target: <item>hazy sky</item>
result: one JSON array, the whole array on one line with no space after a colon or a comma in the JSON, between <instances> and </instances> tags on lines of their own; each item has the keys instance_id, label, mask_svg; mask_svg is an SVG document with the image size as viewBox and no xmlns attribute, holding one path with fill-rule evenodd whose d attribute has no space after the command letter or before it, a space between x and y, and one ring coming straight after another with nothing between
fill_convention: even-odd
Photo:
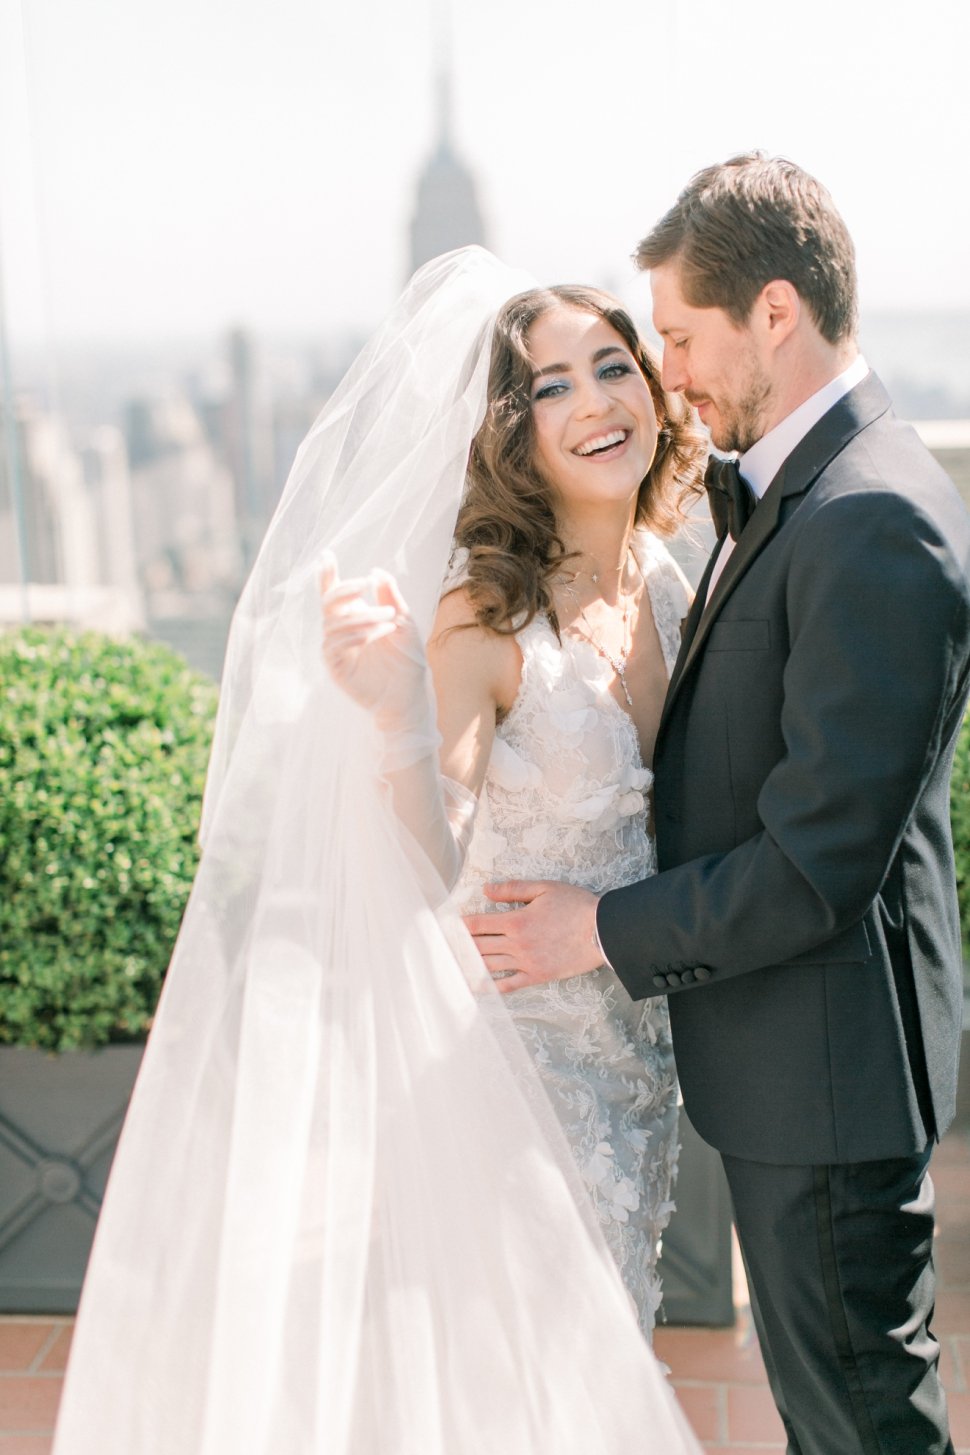
<instances>
[{"instance_id":1,"label":"hazy sky","mask_svg":"<svg viewBox=\"0 0 970 1455\"><path fill-rule=\"evenodd\" d=\"M261 331L324 334L372 325L403 282L414 183L433 137L431 0L169 0L0 0L0 234L8 324L12 337L127 339L209 334L237 321ZM648 292L627 261L637 240L696 168L752 145L789 155L825 180L850 225L858 247L864 307L970 307L970 7L965 0L823 0L799 7L781 0L619 0L454 0L455 141L478 178L494 251L545 281L589 281L612 286L643 314Z\"/></svg>"}]
</instances>

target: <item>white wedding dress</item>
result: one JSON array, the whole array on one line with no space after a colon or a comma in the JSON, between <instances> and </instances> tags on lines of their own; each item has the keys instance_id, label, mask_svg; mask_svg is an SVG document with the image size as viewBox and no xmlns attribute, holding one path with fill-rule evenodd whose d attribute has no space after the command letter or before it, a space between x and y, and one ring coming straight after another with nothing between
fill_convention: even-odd
<instances>
[{"instance_id":1,"label":"white wedding dress","mask_svg":"<svg viewBox=\"0 0 970 1455\"><path fill-rule=\"evenodd\" d=\"M589 642L566 633L560 642L544 614L516 634L523 661L520 687L510 712L498 726L466 862L454 896L463 913L500 909L482 896L483 884L508 879L559 879L602 893L656 873L656 849L648 827L651 772L644 767L633 720L610 691L612 669ZM677 1093L666 998L633 1002L611 969L606 966L591 974L513 993L505 1003L543 1080L645 1333L651 1333L662 1292L656 1270L661 1235L673 1208L670 1198L677 1157ZM689 605L684 579L662 542L643 529L633 539L669 674L679 651L681 622Z\"/></svg>"},{"instance_id":2,"label":"white wedding dress","mask_svg":"<svg viewBox=\"0 0 970 1455\"><path fill-rule=\"evenodd\" d=\"M408 849L376 771L382 749L369 718L328 678L321 661L318 578L323 547L335 553L344 576L391 571L426 641L449 558L471 441L484 416L494 312L531 281L477 249L462 250L422 268L333 395L302 446L233 621L203 816L203 855L112 1169L81 1303L54 1442L55 1455L596 1455L695 1455L699 1448L643 1337L568 1143L625 1169L612 1185L613 1227L650 1238L671 1141L648 1108L668 1104L659 1084L666 1031L657 1008L633 1009L603 972L576 989L518 1001L574 1106L562 1123L445 890ZM462 891L470 901L485 876L528 868L604 887L653 868L642 795L647 784L630 723L596 686L599 663L571 642L561 654L542 622L522 635L528 663L520 705L503 726ZM666 653L675 649L674 579L659 547L644 539L644 568ZM523 774L521 805L543 803L546 855L514 811L514 793L498 785L504 759ZM551 743L540 697L542 676L575 702L576 725ZM553 801L554 783L580 764L588 792L562 795L585 820ZM577 1034L565 1053L563 1005Z\"/></svg>"}]
</instances>

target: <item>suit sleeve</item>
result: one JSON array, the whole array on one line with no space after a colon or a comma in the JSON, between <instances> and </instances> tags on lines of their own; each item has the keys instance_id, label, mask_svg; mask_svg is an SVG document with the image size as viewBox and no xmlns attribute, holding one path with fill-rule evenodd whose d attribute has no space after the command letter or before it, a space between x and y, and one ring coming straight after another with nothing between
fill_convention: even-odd
<instances>
[{"instance_id":1,"label":"suit sleeve","mask_svg":"<svg viewBox=\"0 0 970 1455\"><path fill-rule=\"evenodd\" d=\"M781 963L809 951L860 921L878 893L919 795L950 736L965 686L968 615L966 579L936 527L903 496L875 489L833 498L817 508L799 532L786 585L791 649L783 677L783 755L764 781L757 804L762 830L727 853L697 859L602 897L596 925L609 962L635 998L659 993L652 972L665 967L707 967L718 979ZM688 972L682 988L698 982Z\"/></svg>"}]
</instances>

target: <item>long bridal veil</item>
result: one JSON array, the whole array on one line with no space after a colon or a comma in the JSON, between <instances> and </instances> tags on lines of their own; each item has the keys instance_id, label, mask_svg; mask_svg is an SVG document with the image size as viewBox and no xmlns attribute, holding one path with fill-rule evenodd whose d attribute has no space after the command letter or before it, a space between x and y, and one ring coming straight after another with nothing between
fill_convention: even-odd
<instances>
[{"instance_id":1,"label":"long bridal veil","mask_svg":"<svg viewBox=\"0 0 970 1455\"><path fill-rule=\"evenodd\" d=\"M299 455L234 620L205 807L203 857L113 1168L81 1304L54 1449L57 1455L574 1455L679 1454L697 1447L646 1345L533 1069L465 934L404 844L376 782L377 749L368 719L329 682L321 666L316 572L323 547L333 549L346 576L380 565L393 572L426 634L445 573L471 439L484 414L492 321L500 304L530 281L471 248L423 268L318 418Z\"/></svg>"}]
</instances>

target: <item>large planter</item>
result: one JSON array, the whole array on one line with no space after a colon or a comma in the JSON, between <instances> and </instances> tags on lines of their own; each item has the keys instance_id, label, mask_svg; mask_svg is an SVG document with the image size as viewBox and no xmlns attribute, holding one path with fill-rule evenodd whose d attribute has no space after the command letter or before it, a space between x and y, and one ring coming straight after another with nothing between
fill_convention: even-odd
<instances>
[{"instance_id":1,"label":"large planter","mask_svg":"<svg viewBox=\"0 0 970 1455\"><path fill-rule=\"evenodd\" d=\"M0 1313L73 1313L77 1304L110 1165L143 1050L137 1045L112 1045L92 1052L73 1051L57 1055L14 1047L0 1047Z\"/></svg>"},{"instance_id":2,"label":"large planter","mask_svg":"<svg viewBox=\"0 0 970 1455\"><path fill-rule=\"evenodd\" d=\"M681 1107L680 1122L681 1149L674 1198L677 1207L663 1236L659 1269L663 1287L662 1321L670 1325L731 1326L735 1319L732 1276L732 1211L727 1183L719 1154L701 1139Z\"/></svg>"}]
</instances>

